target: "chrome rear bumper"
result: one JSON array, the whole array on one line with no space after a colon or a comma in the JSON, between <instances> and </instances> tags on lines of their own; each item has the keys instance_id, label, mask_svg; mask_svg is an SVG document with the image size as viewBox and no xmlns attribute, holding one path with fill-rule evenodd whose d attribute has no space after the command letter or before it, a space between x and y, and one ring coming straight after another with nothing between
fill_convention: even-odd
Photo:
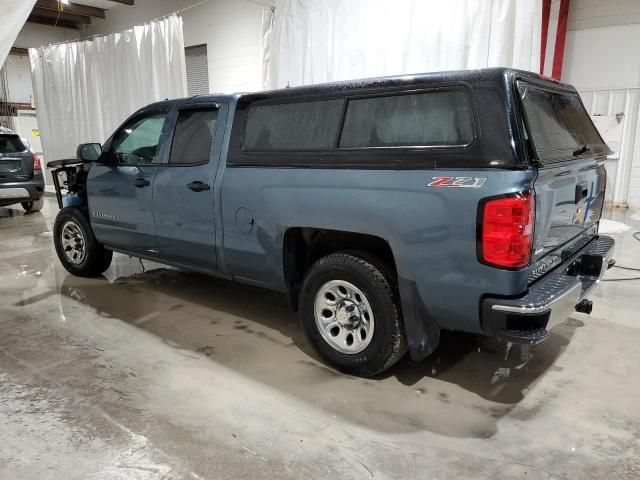
<instances>
[{"instance_id":1,"label":"chrome rear bumper","mask_svg":"<svg viewBox=\"0 0 640 480\"><path fill-rule=\"evenodd\" d=\"M537 281L522 298L510 299L487 298L483 302L483 328L487 334L496 336L515 343L536 343L544 339L550 329L567 319L574 311L578 303L582 300L598 285L607 269L615 263L612 259L615 243L611 237L600 236L572 255L553 271Z\"/></svg>"}]
</instances>

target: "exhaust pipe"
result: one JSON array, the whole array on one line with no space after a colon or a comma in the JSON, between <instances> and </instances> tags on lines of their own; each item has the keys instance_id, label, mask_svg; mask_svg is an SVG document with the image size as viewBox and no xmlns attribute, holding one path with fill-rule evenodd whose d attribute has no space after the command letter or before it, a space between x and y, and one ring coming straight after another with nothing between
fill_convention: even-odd
<instances>
[{"instance_id":1,"label":"exhaust pipe","mask_svg":"<svg viewBox=\"0 0 640 480\"><path fill-rule=\"evenodd\" d=\"M593 302L587 299L584 299L581 301L575 306L575 311L587 314L591 314L593 305Z\"/></svg>"}]
</instances>

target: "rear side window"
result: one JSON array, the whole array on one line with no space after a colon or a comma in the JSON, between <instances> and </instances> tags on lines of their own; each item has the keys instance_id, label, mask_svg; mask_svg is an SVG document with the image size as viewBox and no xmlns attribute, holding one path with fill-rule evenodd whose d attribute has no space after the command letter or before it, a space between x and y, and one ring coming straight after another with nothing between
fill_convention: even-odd
<instances>
[{"instance_id":1,"label":"rear side window","mask_svg":"<svg viewBox=\"0 0 640 480\"><path fill-rule=\"evenodd\" d=\"M179 112L173 140L169 162L171 164L184 164L182 165L207 163L209 160L211 148L218 112L216 109L207 109L199 110L187 109Z\"/></svg>"},{"instance_id":2,"label":"rear side window","mask_svg":"<svg viewBox=\"0 0 640 480\"><path fill-rule=\"evenodd\" d=\"M339 147L344 148L407 147L434 146L461 146L469 144L473 139L473 118L470 99L463 90L451 90L349 100Z\"/></svg>"},{"instance_id":3,"label":"rear side window","mask_svg":"<svg viewBox=\"0 0 640 480\"><path fill-rule=\"evenodd\" d=\"M247 150L267 151L272 150L320 150L334 148L337 141L338 132L340 128L343 110L344 100L338 99L271 105L259 105L251 107L248 112L243 147Z\"/></svg>"},{"instance_id":4,"label":"rear side window","mask_svg":"<svg viewBox=\"0 0 640 480\"><path fill-rule=\"evenodd\" d=\"M577 93L554 91L533 86L524 82L519 82L518 87L528 122L530 139L542 163L553 163L568 158L570 159L583 153L609 153L610 151L602 139L581 102Z\"/></svg>"},{"instance_id":5,"label":"rear side window","mask_svg":"<svg viewBox=\"0 0 640 480\"><path fill-rule=\"evenodd\" d=\"M2 135L0 138L0 153L4 154L11 153L23 152L26 148L23 144L18 136L14 135Z\"/></svg>"}]
</instances>

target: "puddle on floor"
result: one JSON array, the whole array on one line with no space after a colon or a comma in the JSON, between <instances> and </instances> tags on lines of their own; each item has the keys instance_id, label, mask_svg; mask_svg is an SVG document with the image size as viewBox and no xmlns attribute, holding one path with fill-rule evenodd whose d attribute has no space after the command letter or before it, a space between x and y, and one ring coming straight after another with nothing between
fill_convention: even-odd
<instances>
[{"instance_id":1,"label":"puddle on floor","mask_svg":"<svg viewBox=\"0 0 640 480\"><path fill-rule=\"evenodd\" d=\"M111 268L101 278L85 279L68 275L55 259L50 238L41 233L50 231L50 222L45 216L8 220L17 233L10 238L25 238L13 251L0 252L0 294L6 304L38 313L53 304L57 313L46 312L45 321L53 332L63 324L68 335L82 322L84 328L98 330L103 322L124 322L120 329L124 336L130 327L147 332L183 354L213 362L363 427L388 432L428 431L455 437L487 438L497 433L499 420L507 416L526 422L539 415L545 401L552 400L561 387L562 355L573 336L585 323L575 317L555 328L543 344L531 347L507 344L466 334L444 332L438 350L426 360L417 363L405 358L383 375L370 379L351 377L336 372L321 362L306 340L298 322L297 314L291 312L283 295L164 267L117 254ZM542 378L551 379L555 387L536 392L535 403L527 402L529 394ZM603 284L601 291L611 295L631 286L627 284ZM629 231L618 235L621 245L636 245ZM616 220L634 223L616 210Z\"/></svg>"},{"instance_id":2,"label":"puddle on floor","mask_svg":"<svg viewBox=\"0 0 640 480\"><path fill-rule=\"evenodd\" d=\"M365 379L342 375L321 362L306 340L295 313L290 311L284 296L251 287L242 286L196 274L161 268L117 278L110 282L105 278L91 279L66 276L60 287L62 312L72 312L78 302L94 309L99 319L118 319L154 334L169 345L199 354L258 381L288 393L363 426L385 431L427 430L452 436L491 437L496 431L497 421L517 406L540 376L553 366L578 324L557 326L544 344L536 346L509 345L498 341L465 334L444 332L437 352L422 362L412 362L407 356L390 370L376 378Z\"/></svg>"}]
</instances>

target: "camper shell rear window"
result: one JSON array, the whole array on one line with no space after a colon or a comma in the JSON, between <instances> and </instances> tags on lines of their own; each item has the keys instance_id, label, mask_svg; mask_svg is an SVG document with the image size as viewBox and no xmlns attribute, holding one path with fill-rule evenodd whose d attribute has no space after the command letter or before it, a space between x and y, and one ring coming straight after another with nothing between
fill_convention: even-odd
<instances>
[{"instance_id":1,"label":"camper shell rear window","mask_svg":"<svg viewBox=\"0 0 640 480\"><path fill-rule=\"evenodd\" d=\"M518 81L517 86L524 112L527 128L527 136L538 158L542 164L549 164L574 160L582 155L607 154L611 152L601 137L584 107L577 92L548 88L523 81Z\"/></svg>"}]
</instances>

